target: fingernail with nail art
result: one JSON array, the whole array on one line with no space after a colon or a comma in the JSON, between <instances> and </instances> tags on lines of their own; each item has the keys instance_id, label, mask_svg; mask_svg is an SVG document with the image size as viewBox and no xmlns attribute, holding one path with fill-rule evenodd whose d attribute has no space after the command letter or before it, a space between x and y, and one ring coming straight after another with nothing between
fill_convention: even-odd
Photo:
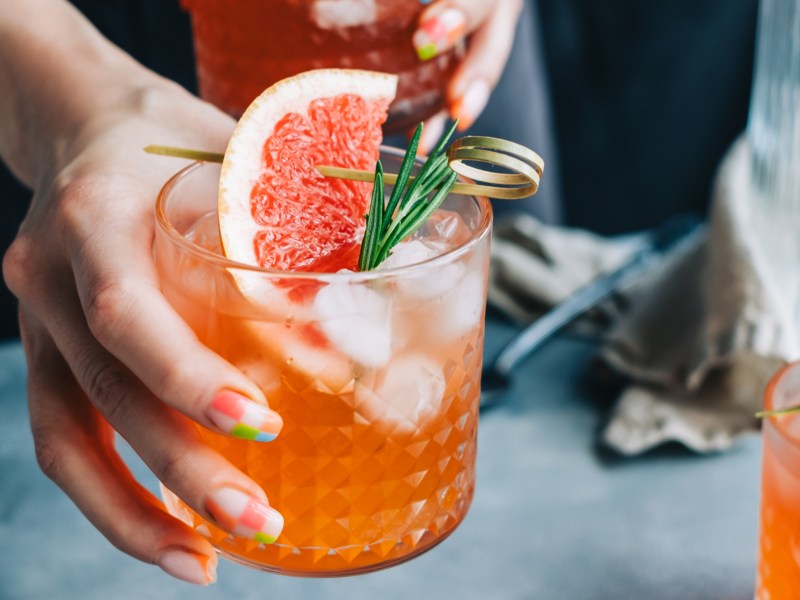
<instances>
[{"instance_id":1,"label":"fingernail with nail art","mask_svg":"<svg viewBox=\"0 0 800 600\"><path fill-rule=\"evenodd\" d=\"M262 442L269 442L276 438L282 427L283 423L281 417L274 411L263 405L257 403L242 395L232 391L224 390L216 395L208 408L207 415L210 421L221 430L235 437Z\"/></svg>"},{"instance_id":2,"label":"fingernail with nail art","mask_svg":"<svg viewBox=\"0 0 800 600\"><path fill-rule=\"evenodd\" d=\"M432 150L443 135L446 123L446 113L440 113L435 115L425 122L422 134L419 143L419 153L426 154Z\"/></svg>"},{"instance_id":3,"label":"fingernail with nail art","mask_svg":"<svg viewBox=\"0 0 800 600\"><path fill-rule=\"evenodd\" d=\"M209 495L206 504L207 510L218 524L226 530L234 534L267 544L273 543L283 529L284 521L283 516L263 501L235 488L220 488Z\"/></svg>"},{"instance_id":4,"label":"fingernail with nail art","mask_svg":"<svg viewBox=\"0 0 800 600\"><path fill-rule=\"evenodd\" d=\"M464 33L466 20L462 11L455 8L447 8L442 11L431 16L420 23L419 28L414 34L412 41L421 60L428 60L452 47L460 40Z\"/></svg>"},{"instance_id":5,"label":"fingernail with nail art","mask_svg":"<svg viewBox=\"0 0 800 600\"><path fill-rule=\"evenodd\" d=\"M177 547L170 547L160 552L154 561L160 568L173 577L191 583L199 585L208 585L216 581L216 574L217 558L216 554L208 555L199 554L185 548Z\"/></svg>"},{"instance_id":6,"label":"fingernail with nail art","mask_svg":"<svg viewBox=\"0 0 800 600\"><path fill-rule=\"evenodd\" d=\"M487 82L482 79L476 79L469 84L464 93L454 104L452 108L452 116L459 121L458 128L460 132L469 128L485 107L490 95L490 88Z\"/></svg>"}]
</instances>

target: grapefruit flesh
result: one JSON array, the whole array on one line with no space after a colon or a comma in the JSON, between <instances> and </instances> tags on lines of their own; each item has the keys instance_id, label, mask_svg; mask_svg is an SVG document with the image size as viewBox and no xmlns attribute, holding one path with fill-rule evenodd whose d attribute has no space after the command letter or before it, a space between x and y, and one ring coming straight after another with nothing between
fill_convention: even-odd
<instances>
[{"instance_id":1,"label":"grapefruit flesh","mask_svg":"<svg viewBox=\"0 0 800 600\"><path fill-rule=\"evenodd\" d=\"M381 127L396 89L396 77L367 71L324 69L305 73L277 83L256 99L241 118L225 154L220 183L219 211L221 240L225 255L239 262L283 271L326 272L356 268L362 233L371 191L371 184L324 177L316 170L315 165L328 165L367 170L374 170L382 137Z\"/></svg>"}]
</instances>

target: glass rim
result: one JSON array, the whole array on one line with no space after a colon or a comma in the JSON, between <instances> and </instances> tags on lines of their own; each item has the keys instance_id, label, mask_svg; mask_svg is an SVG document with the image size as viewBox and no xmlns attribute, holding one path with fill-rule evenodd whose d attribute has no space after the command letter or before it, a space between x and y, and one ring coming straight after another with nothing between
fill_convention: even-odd
<instances>
[{"instance_id":1,"label":"glass rim","mask_svg":"<svg viewBox=\"0 0 800 600\"><path fill-rule=\"evenodd\" d=\"M764 410L774 410L774 400L776 389L789 373L794 370L800 368L800 360L796 360L785 364L772 374L763 393ZM775 431L788 443L796 447L800 448L800 437L789 434L783 421L788 417L786 416L765 416L763 425L770 427ZM795 417L800 419L800 414L789 416L789 418Z\"/></svg>"},{"instance_id":2,"label":"glass rim","mask_svg":"<svg viewBox=\"0 0 800 600\"><path fill-rule=\"evenodd\" d=\"M171 193L178 184L198 170L214 163L194 162L172 175L159 190L155 205L156 226L167 235L170 240L183 250L203 260L222 268L259 274L282 279L314 279L322 281L331 280L364 281L408 275L454 261L463 254L467 253L490 232L492 220L492 212L489 200L485 196L469 195L463 196L476 204L480 214L480 219L467 241L452 249L428 259L408 265L378 270L346 272L286 271L265 268L238 262L188 241L174 226L167 215L166 204ZM404 152L396 148L382 145L379 152L400 158L404 157ZM470 182L465 178L459 176L459 180Z\"/></svg>"}]
</instances>

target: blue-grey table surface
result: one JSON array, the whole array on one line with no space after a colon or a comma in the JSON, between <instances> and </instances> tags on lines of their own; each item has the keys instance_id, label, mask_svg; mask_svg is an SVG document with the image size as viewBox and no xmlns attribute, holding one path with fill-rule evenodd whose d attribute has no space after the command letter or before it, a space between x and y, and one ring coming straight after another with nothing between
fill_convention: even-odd
<instances>
[{"instance_id":1,"label":"blue-grey table surface","mask_svg":"<svg viewBox=\"0 0 800 600\"><path fill-rule=\"evenodd\" d=\"M595 348L588 342L564 337L554 340L520 367L507 405L483 416L479 428L478 485L469 516L452 536L435 549L403 565L365 576L318 580L269 575L221 560L218 583L208 588L197 588L169 578L156 568L127 557L112 547L36 467L25 407L25 363L19 343L0 344L0 599L159 599L275 598L354 599L463 598L603 600L748 600L753 597L760 468L760 438L753 434L728 453L700 457L673 447L632 459L619 459L599 453L595 441L609 403L587 380L586 373ZM511 325L492 318L487 328L487 356L515 331ZM153 490L154 477L128 453L134 472Z\"/></svg>"}]
</instances>

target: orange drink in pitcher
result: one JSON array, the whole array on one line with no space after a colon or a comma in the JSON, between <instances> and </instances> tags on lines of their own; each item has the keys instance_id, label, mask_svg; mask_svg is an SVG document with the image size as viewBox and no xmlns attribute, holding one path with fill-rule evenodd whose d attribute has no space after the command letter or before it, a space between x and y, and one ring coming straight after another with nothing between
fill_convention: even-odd
<instances>
[{"instance_id":1,"label":"orange drink in pitcher","mask_svg":"<svg viewBox=\"0 0 800 600\"><path fill-rule=\"evenodd\" d=\"M443 106L446 83L459 62L459 48L431 56L423 50L418 53L411 42L420 14L429 2L410 0L182 0L191 16L199 84L201 96L230 114L239 117L252 99L268 86L287 77L313 69L337 67L386 72L399 75L397 95L389 114L386 131L403 132L437 112Z\"/></svg>"}]
</instances>

